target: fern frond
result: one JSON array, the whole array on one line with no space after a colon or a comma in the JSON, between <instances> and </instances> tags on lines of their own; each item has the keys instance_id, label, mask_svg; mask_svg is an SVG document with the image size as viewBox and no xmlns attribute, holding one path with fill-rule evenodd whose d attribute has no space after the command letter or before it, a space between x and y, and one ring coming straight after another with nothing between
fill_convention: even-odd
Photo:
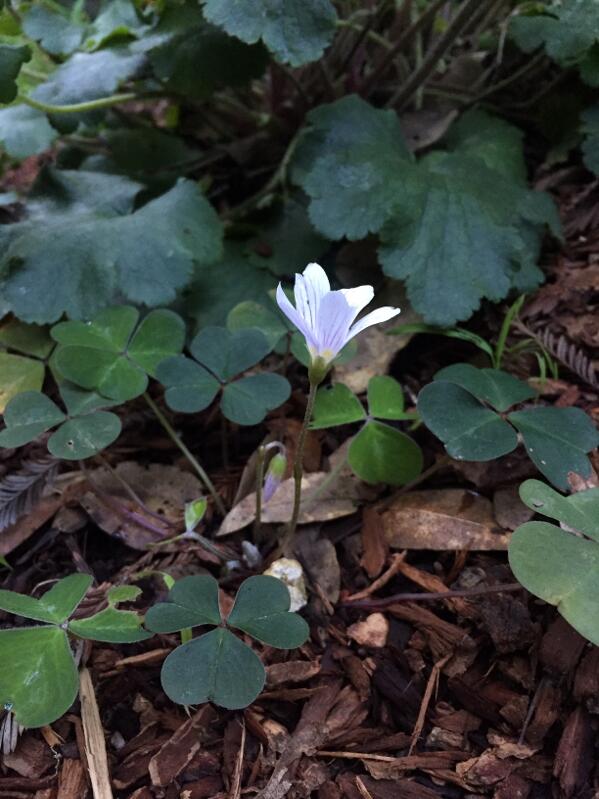
<instances>
[{"instance_id":1,"label":"fern frond","mask_svg":"<svg viewBox=\"0 0 599 799\"><path fill-rule=\"evenodd\" d=\"M45 458L37 460L25 461L19 471L6 475L0 482L0 531L10 526L22 516L29 512L34 505L39 499L46 485L53 481L58 470L59 460L52 458Z\"/></svg>"},{"instance_id":2,"label":"fern frond","mask_svg":"<svg viewBox=\"0 0 599 799\"><path fill-rule=\"evenodd\" d=\"M591 386L595 388L599 388L599 382L592 361L583 350L579 348L564 335L556 336L547 329L540 331L536 331L535 335L546 349L552 355L563 364L571 371Z\"/></svg>"}]
</instances>

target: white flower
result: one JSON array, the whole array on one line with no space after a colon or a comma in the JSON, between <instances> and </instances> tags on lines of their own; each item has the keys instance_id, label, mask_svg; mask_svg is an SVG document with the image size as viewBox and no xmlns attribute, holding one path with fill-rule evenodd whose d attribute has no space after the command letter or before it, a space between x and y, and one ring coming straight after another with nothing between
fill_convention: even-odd
<instances>
[{"instance_id":1,"label":"white flower","mask_svg":"<svg viewBox=\"0 0 599 799\"><path fill-rule=\"evenodd\" d=\"M388 306L379 308L367 314L356 322L356 317L370 303L374 296L373 287L367 285L349 289L331 290L328 278L323 268L318 263L309 263L302 275L296 273L294 291L296 308L288 299L280 283L277 289L276 298L280 309L305 337L306 343L313 360L320 358L327 366L352 338L369 326L387 321L400 313L400 309Z\"/></svg>"}]
</instances>

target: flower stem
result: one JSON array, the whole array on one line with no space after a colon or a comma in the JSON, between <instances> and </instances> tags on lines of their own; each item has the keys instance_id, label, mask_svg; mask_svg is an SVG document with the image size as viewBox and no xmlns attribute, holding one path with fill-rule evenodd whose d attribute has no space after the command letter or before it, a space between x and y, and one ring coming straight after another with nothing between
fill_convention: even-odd
<instances>
[{"instance_id":1,"label":"flower stem","mask_svg":"<svg viewBox=\"0 0 599 799\"><path fill-rule=\"evenodd\" d=\"M88 101L71 104L61 105L48 104L34 99L29 96L24 95L20 95L18 99L23 103L31 107L48 114L81 113L111 107L115 105L134 100L140 98L136 93L128 92L103 97Z\"/></svg>"},{"instance_id":2,"label":"flower stem","mask_svg":"<svg viewBox=\"0 0 599 799\"><path fill-rule=\"evenodd\" d=\"M253 530L254 538L254 542L257 543L260 537L261 531L262 501L262 496L264 477L264 471L266 451L264 446L260 446L257 451L256 468L256 512Z\"/></svg>"},{"instance_id":3,"label":"flower stem","mask_svg":"<svg viewBox=\"0 0 599 799\"><path fill-rule=\"evenodd\" d=\"M295 534L300 512L302 486L303 468L303 458L305 446L305 442L309 424L312 417L318 384L318 382L311 381L304 418L298 441L294 464L294 500L292 514L284 540L284 545L287 546L291 543Z\"/></svg>"},{"instance_id":4,"label":"flower stem","mask_svg":"<svg viewBox=\"0 0 599 799\"><path fill-rule=\"evenodd\" d=\"M218 510L222 516L226 516L226 509L222 500L209 477L199 462L187 447L178 435L166 417L146 391L143 396L149 406L164 429L167 434L183 454L194 469L202 482L211 495Z\"/></svg>"}]
</instances>

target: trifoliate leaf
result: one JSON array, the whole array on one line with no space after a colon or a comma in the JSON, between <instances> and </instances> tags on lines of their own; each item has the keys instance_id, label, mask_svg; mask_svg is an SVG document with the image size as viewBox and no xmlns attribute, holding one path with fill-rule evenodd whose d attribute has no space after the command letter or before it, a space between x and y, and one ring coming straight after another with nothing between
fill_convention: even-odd
<instances>
[{"instance_id":1,"label":"trifoliate leaf","mask_svg":"<svg viewBox=\"0 0 599 799\"><path fill-rule=\"evenodd\" d=\"M174 650L166 659L161 670L162 687L169 698L174 702L185 705L195 705L210 701L229 710L245 707L254 701L264 686L265 678L264 668L258 656L247 646L228 630L220 628L192 640Z\"/></svg>"},{"instance_id":2,"label":"trifoliate leaf","mask_svg":"<svg viewBox=\"0 0 599 799\"><path fill-rule=\"evenodd\" d=\"M0 109L0 143L8 155L14 158L21 159L43 152L51 146L59 134L50 124L45 114L38 110L22 104Z\"/></svg>"},{"instance_id":3,"label":"trifoliate leaf","mask_svg":"<svg viewBox=\"0 0 599 799\"><path fill-rule=\"evenodd\" d=\"M28 728L41 727L52 723L66 712L75 700L78 689L78 674L66 633L57 626L39 626L37 627L0 630L0 658L2 665L0 672L0 706L11 710L18 724Z\"/></svg>"},{"instance_id":4,"label":"trifoliate leaf","mask_svg":"<svg viewBox=\"0 0 599 799\"><path fill-rule=\"evenodd\" d=\"M193 182L183 180L165 194L151 201L131 214L129 210L139 186L125 178L98 173L62 172L51 175L56 184L48 193L38 193L29 205L26 220L2 227L0 238L4 253L0 265L3 280L0 286L3 296L20 320L42 323L54 321L64 313L73 318L89 318L111 303L116 296L150 306L171 302L177 292L191 280L193 262L208 263L217 259L221 252L222 226L215 212Z\"/></svg>"},{"instance_id":5,"label":"trifoliate leaf","mask_svg":"<svg viewBox=\"0 0 599 799\"><path fill-rule=\"evenodd\" d=\"M309 636L309 627L303 618L296 613L289 612L290 604L289 590L283 582L274 577L263 575L258 575L246 579L239 588L234 605L227 619L227 624L243 631L262 642L278 648L291 649L303 645Z\"/></svg>"},{"instance_id":6,"label":"trifoliate leaf","mask_svg":"<svg viewBox=\"0 0 599 799\"><path fill-rule=\"evenodd\" d=\"M218 595L218 583L211 575L193 575L177 581L170 591L166 602L159 603L150 608L145 619L145 624L148 629L157 633L170 633L202 625L212 625L217 626L221 624L221 618Z\"/></svg>"},{"instance_id":7,"label":"trifoliate leaf","mask_svg":"<svg viewBox=\"0 0 599 799\"><path fill-rule=\"evenodd\" d=\"M369 421L351 441L348 452L348 463L358 477L366 482L376 484L405 485L417 477L422 470L423 456L420 447L406 434L388 425L375 421Z\"/></svg>"},{"instance_id":8,"label":"trifoliate leaf","mask_svg":"<svg viewBox=\"0 0 599 799\"><path fill-rule=\"evenodd\" d=\"M406 146L395 111L376 109L356 95L350 95L331 104L318 107L309 113L308 120L311 127L298 146L293 163L292 178L310 196L309 216L316 229L328 238L337 239L344 237L358 239L380 229L401 197L402 186L406 175L413 167L413 160Z\"/></svg>"},{"instance_id":9,"label":"trifoliate leaf","mask_svg":"<svg viewBox=\"0 0 599 799\"><path fill-rule=\"evenodd\" d=\"M194 338L190 345L190 351L195 358L223 382L230 380L239 374L260 362L271 350L268 340L259 330L254 329L239 331L232 333L225 328L214 326L209 326L200 331Z\"/></svg>"},{"instance_id":10,"label":"trifoliate leaf","mask_svg":"<svg viewBox=\"0 0 599 799\"><path fill-rule=\"evenodd\" d=\"M185 413L195 413L205 409L211 404L221 388L221 383L202 366L186 356L174 356L164 360L157 369L157 378L166 389L165 398L167 405L174 411Z\"/></svg>"},{"instance_id":11,"label":"trifoliate leaf","mask_svg":"<svg viewBox=\"0 0 599 799\"><path fill-rule=\"evenodd\" d=\"M316 397L310 429L325 429L331 427L366 420L366 414L362 405L354 393L344 384L339 383L334 385L323 387L318 390Z\"/></svg>"},{"instance_id":12,"label":"trifoliate leaf","mask_svg":"<svg viewBox=\"0 0 599 799\"><path fill-rule=\"evenodd\" d=\"M250 0L205 0L204 15L208 21L222 28L229 34L249 44L262 40L278 61L296 67L317 60L331 41L335 32L336 12L331 0L269 0L267 5Z\"/></svg>"},{"instance_id":13,"label":"trifoliate leaf","mask_svg":"<svg viewBox=\"0 0 599 799\"><path fill-rule=\"evenodd\" d=\"M17 87L16 80L19 74L22 64L30 59L31 55L29 48L26 46L16 46L0 44L0 103L9 103L13 101L17 94Z\"/></svg>"},{"instance_id":14,"label":"trifoliate leaf","mask_svg":"<svg viewBox=\"0 0 599 799\"><path fill-rule=\"evenodd\" d=\"M556 486L562 490L568 490L568 473L573 472L584 477L589 477L592 472L592 466L586 454L599 445L599 433L590 417L579 408L538 407L509 414L507 418L521 433L528 454L539 470Z\"/></svg>"},{"instance_id":15,"label":"trifoliate leaf","mask_svg":"<svg viewBox=\"0 0 599 799\"><path fill-rule=\"evenodd\" d=\"M7 590L0 590L0 609L10 613L30 619L47 623L61 624L69 618L83 599L92 582L92 577L86 574L76 573L61 579L39 599Z\"/></svg>"},{"instance_id":16,"label":"trifoliate leaf","mask_svg":"<svg viewBox=\"0 0 599 799\"><path fill-rule=\"evenodd\" d=\"M505 372L497 369L479 369L469 364L462 363L452 365L437 372L434 379L450 382L460 386L480 400L486 402L498 411L502 412L514 405L536 396L536 391L525 383Z\"/></svg>"},{"instance_id":17,"label":"trifoliate leaf","mask_svg":"<svg viewBox=\"0 0 599 799\"><path fill-rule=\"evenodd\" d=\"M221 411L225 417L236 424L245 425L255 425L263 421L268 412L280 406L290 397L291 387L288 380L281 375L261 373L241 378L230 383L224 387L221 403Z\"/></svg>"},{"instance_id":18,"label":"trifoliate leaf","mask_svg":"<svg viewBox=\"0 0 599 799\"><path fill-rule=\"evenodd\" d=\"M34 4L24 13L22 18L23 32L31 39L40 43L44 50L53 55L68 55L78 48L84 36L85 26L71 21L66 13L59 13L57 9L48 7L42 4Z\"/></svg>"}]
</instances>

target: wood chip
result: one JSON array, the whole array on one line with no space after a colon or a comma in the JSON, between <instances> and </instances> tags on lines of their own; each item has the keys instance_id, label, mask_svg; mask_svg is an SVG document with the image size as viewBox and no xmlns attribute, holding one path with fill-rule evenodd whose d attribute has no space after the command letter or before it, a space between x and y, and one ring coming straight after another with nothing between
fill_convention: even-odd
<instances>
[{"instance_id":1,"label":"wood chip","mask_svg":"<svg viewBox=\"0 0 599 799\"><path fill-rule=\"evenodd\" d=\"M203 740L207 729L216 716L215 712L211 705L204 705L190 718L179 727L170 738L151 759L148 768L153 785L163 787L169 785L191 761L200 749Z\"/></svg>"},{"instance_id":2,"label":"wood chip","mask_svg":"<svg viewBox=\"0 0 599 799\"><path fill-rule=\"evenodd\" d=\"M87 762L94 799L113 799L111 787L104 733L91 676L89 670L84 667L80 673L80 683L81 719L84 731Z\"/></svg>"}]
</instances>

